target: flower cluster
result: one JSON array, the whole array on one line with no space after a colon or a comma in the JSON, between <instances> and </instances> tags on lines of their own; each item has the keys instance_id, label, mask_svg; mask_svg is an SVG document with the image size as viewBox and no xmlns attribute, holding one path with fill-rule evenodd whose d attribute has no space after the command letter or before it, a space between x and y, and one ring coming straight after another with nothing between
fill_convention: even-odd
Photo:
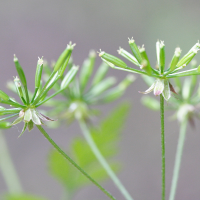
<instances>
[{"instance_id":1,"label":"flower cluster","mask_svg":"<svg viewBox=\"0 0 200 200\"><path fill-rule=\"evenodd\" d=\"M10 115L7 117L1 118L0 122L16 116L18 116L18 118L14 120L11 126L19 123L24 120L24 127L20 135L23 134L27 127L30 132L33 128L34 124L38 126L43 125L43 121L55 121L39 112L36 108L43 104L59 93L65 90L78 71L78 67L74 66L71 68L65 76L63 75L66 68L72 52L75 45L70 43L60 56L57 61L51 74L45 84L43 86L41 79L43 68L43 58L38 59L35 77L35 90L32 95L28 90L27 84L26 77L22 68L16 56L14 54L14 61L19 77L15 77L14 80L15 91L16 91L22 103L21 104L1 90L0 91L0 103L5 104L12 106L12 108L7 109L1 106L0 107L0 116L6 115ZM61 77L64 77L61 84L59 88L56 92L49 96L47 96L50 90L57 82Z\"/></svg>"},{"instance_id":2,"label":"flower cluster","mask_svg":"<svg viewBox=\"0 0 200 200\"><path fill-rule=\"evenodd\" d=\"M47 104L50 106L54 106L55 108L51 113L52 116L58 115L61 117L68 119L68 122L72 122L75 119L87 120L91 119L93 115L99 114L99 111L92 109L92 106L113 101L122 96L126 89L135 79L134 75L129 75L117 85L113 87L116 83L116 79L113 77L105 77L109 68L107 64L103 62L102 63L93 77L92 78L93 69L95 64L96 54L94 51L90 51L88 58L84 61L80 71L80 75L75 77L76 78L72 81L67 89L61 93L65 100L59 100L53 99ZM47 79L51 73L51 68L47 66L45 67L46 71L46 75ZM68 66L70 68L73 64L73 60L71 59ZM55 85L54 89L56 90L57 86Z\"/></svg>"},{"instance_id":3,"label":"flower cluster","mask_svg":"<svg viewBox=\"0 0 200 200\"><path fill-rule=\"evenodd\" d=\"M197 77L198 76L195 75L188 77L187 76L182 84L178 76L175 80L174 86L177 92L176 97L177 98L171 98L168 105L167 104L166 109L170 110L174 110L176 112L174 116L171 118L173 118L177 119L180 123L186 120L189 120L190 124L194 126L194 118L200 118L199 110L200 106L199 100L200 98L200 85L194 93L197 82ZM149 96L144 96L142 99L142 103L147 107L152 110L158 110L160 109L160 105L158 101L156 99ZM197 67L195 61L191 62L191 67L192 69Z\"/></svg>"},{"instance_id":4,"label":"flower cluster","mask_svg":"<svg viewBox=\"0 0 200 200\"><path fill-rule=\"evenodd\" d=\"M141 93L145 94L149 93L154 90L154 95L158 96L158 95L162 94L165 100L169 100L171 96L171 92L175 92L173 87L169 81L170 78L186 76L195 75L200 75L200 66L196 68L189 70L183 71L179 71L187 66L197 53L200 48L200 42L196 43L189 51L189 52L180 59L181 51L179 47L175 49L175 51L168 69L165 70L165 46L163 41L157 41L156 43L157 65L155 69L151 66L144 46L138 47L133 39L129 39L129 45L131 49L132 54L121 48L118 51L119 54L140 68L142 70L133 69L135 68L128 67L126 63L120 59L103 51L100 51L99 55L102 59L104 61L112 68L129 72L135 73L152 77L156 78L156 79L149 89Z\"/></svg>"}]
</instances>

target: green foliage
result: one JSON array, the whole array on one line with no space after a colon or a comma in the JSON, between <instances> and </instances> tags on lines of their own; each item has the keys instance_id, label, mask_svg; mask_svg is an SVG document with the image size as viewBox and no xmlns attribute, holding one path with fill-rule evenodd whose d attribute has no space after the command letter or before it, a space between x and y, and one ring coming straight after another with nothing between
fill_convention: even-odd
<instances>
[{"instance_id":1,"label":"green foliage","mask_svg":"<svg viewBox=\"0 0 200 200\"><path fill-rule=\"evenodd\" d=\"M122 130L124 124L129 110L130 110L130 106L128 103L124 103L119 106L105 119L101 122L98 128L94 127L90 129L93 138L97 146L112 168L115 172L119 171L120 166L118 162L114 161L113 158L117 154L118 150L118 142L120 138L120 134ZM58 179L69 193L71 193L76 190L85 185L90 184L90 182L83 176L66 160L55 150L52 150L49 155L48 164L50 173L57 179ZM107 173L99 163L86 141L82 138L78 137L73 140L73 141L70 147L70 151L69 153L74 160L87 172L97 181L102 181L107 179L108 177Z\"/></svg>"},{"instance_id":2,"label":"green foliage","mask_svg":"<svg viewBox=\"0 0 200 200\"><path fill-rule=\"evenodd\" d=\"M5 196L1 197L1 200L47 200L46 198L38 197L34 195L24 194L17 194L19 195L15 194L6 194L8 195L3 195Z\"/></svg>"}]
</instances>

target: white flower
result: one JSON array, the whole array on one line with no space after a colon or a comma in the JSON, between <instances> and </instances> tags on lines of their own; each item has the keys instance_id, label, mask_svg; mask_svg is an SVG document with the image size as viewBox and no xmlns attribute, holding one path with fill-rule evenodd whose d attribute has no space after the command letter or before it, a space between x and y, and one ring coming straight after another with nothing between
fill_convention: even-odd
<instances>
[{"instance_id":1,"label":"white flower","mask_svg":"<svg viewBox=\"0 0 200 200\"><path fill-rule=\"evenodd\" d=\"M161 93L167 102L171 96L171 91L175 93L175 92L172 85L169 83L168 79L161 79L157 78L153 84L145 91L144 92L140 92L140 93L147 94L153 91L155 96L159 96Z\"/></svg>"}]
</instances>

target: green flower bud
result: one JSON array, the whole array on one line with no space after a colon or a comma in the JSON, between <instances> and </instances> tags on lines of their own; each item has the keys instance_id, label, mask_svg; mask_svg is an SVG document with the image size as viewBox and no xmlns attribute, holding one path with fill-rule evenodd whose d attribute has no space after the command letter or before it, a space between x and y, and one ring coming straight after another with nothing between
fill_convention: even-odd
<instances>
[{"instance_id":1,"label":"green flower bud","mask_svg":"<svg viewBox=\"0 0 200 200\"><path fill-rule=\"evenodd\" d=\"M4 100L4 101L8 101L10 98L6 93L1 90L0 91L0 98Z\"/></svg>"},{"instance_id":2,"label":"green flower bud","mask_svg":"<svg viewBox=\"0 0 200 200\"><path fill-rule=\"evenodd\" d=\"M130 40L129 38L129 45L134 56L141 65L142 59L142 57L138 48L134 40L133 39L132 37Z\"/></svg>"},{"instance_id":3,"label":"green flower bud","mask_svg":"<svg viewBox=\"0 0 200 200\"><path fill-rule=\"evenodd\" d=\"M189 63L194 57L197 53L197 51L194 47L192 50L188 52L185 56L184 55L178 63L177 62L177 67L181 67L181 66L189 64Z\"/></svg>"},{"instance_id":4,"label":"green flower bud","mask_svg":"<svg viewBox=\"0 0 200 200\"><path fill-rule=\"evenodd\" d=\"M61 85L60 89L62 89L62 90L66 89L66 88L75 76L78 71L79 67L77 66L73 66L71 69L66 75L61 83Z\"/></svg>"},{"instance_id":5,"label":"green flower bud","mask_svg":"<svg viewBox=\"0 0 200 200\"><path fill-rule=\"evenodd\" d=\"M186 77L183 84L182 92L182 96L184 100L188 100L191 96L192 92L192 86L191 88L192 81L191 77Z\"/></svg>"},{"instance_id":6,"label":"green flower bud","mask_svg":"<svg viewBox=\"0 0 200 200\"><path fill-rule=\"evenodd\" d=\"M157 61L161 75L164 71L165 63L165 48L164 41L157 41L156 43L156 47Z\"/></svg>"},{"instance_id":7,"label":"green flower bud","mask_svg":"<svg viewBox=\"0 0 200 200\"><path fill-rule=\"evenodd\" d=\"M159 65L161 73L165 72L164 71L165 65L165 48L164 41L160 41L160 67Z\"/></svg>"},{"instance_id":8,"label":"green flower bud","mask_svg":"<svg viewBox=\"0 0 200 200\"><path fill-rule=\"evenodd\" d=\"M141 66L135 57L131 54L122 48L120 47L118 51L119 54L134 64L138 66Z\"/></svg>"},{"instance_id":9,"label":"green flower bud","mask_svg":"<svg viewBox=\"0 0 200 200\"><path fill-rule=\"evenodd\" d=\"M140 51L142 58L142 64L141 69L144 69L147 73L147 74L151 75L152 73L152 69L147 55L145 49L143 45L141 49L140 47Z\"/></svg>"},{"instance_id":10,"label":"green flower bud","mask_svg":"<svg viewBox=\"0 0 200 200\"><path fill-rule=\"evenodd\" d=\"M92 84L93 86L97 84L102 81L105 76L109 68L109 66L104 62L102 62L102 63L98 69L96 73L92 82Z\"/></svg>"},{"instance_id":11,"label":"green flower bud","mask_svg":"<svg viewBox=\"0 0 200 200\"><path fill-rule=\"evenodd\" d=\"M113 77L109 77L103 80L99 83L93 87L92 88L87 94L87 99L90 98L92 97L90 96L94 97L99 95L105 91L116 83L116 79Z\"/></svg>"},{"instance_id":12,"label":"green flower bud","mask_svg":"<svg viewBox=\"0 0 200 200\"><path fill-rule=\"evenodd\" d=\"M104 102L106 103L111 102L121 97L124 93L128 86L133 82L134 82L135 78L136 77L132 75L128 75L123 81L119 83L119 85L114 88L111 89L107 91L103 94L102 95L100 99L99 100Z\"/></svg>"},{"instance_id":13,"label":"green flower bud","mask_svg":"<svg viewBox=\"0 0 200 200\"><path fill-rule=\"evenodd\" d=\"M38 59L36 71L35 78L35 88L39 88L40 86L41 79L43 67L43 57L40 59L39 57Z\"/></svg>"},{"instance_id":14,"label":"green flower bud","mask_svg":"<svg viewBox=\"0 0 200 200\"><path fill-rule=\"evenodd\" d=\"M22 83L22 85L23 85L25 90L27 103L29 103L29 97L28 93L27 84L26 78L23 70L21 66L18 61L18 59L14 54L14 61L16 69L18 73L20 79Z\"/></svg>"},{"instance_id":15,"label":"green flower bud","mask_svg":"<svg viewBox=\"0 0 200 200\"><path fill-rule=\"evenodd\" d=\"M199 41L188 51L190 52L194 50L198 50L197 51L200 49L200 45Z\"/></svg>"},{"instance_id":16,"label":"green flower bud","mask_svg":"<svg viewBox=\"0 0 200 200\"><path fill-rule=\"evenodd\" d=\"M18 77L16 75L16 78L14 80L15 87L18 94L21 100L25 105L26 103L26 102L24 98L24 94L21 86L21 83Z\"/></svg>"},{"instance_id":17,"label":"green flower bud","mask_svg":"<svg viewBox=\"0 0 200 200\"><path fill-rule=\"evenodd\" d=\"M181 52L181 50L179 47L175 49L175 52L173 57L171 61L170 68L170 72L175 70L177 64L179 60Z\"/></svg>"},{"instance_id":18,"label":"green flower bud","mask_svg":"<svg viewBox=\"0 0 200 200\"><path fill-rule=\"evenodd\" d=\"M125 91L130 84L134 82L136 78L135 77L134 75L129 75L131 74L127 75L127 76L118 86L120 90L124 90Z\"/></svg>"},{"instance_id":19,"label":"green flower bud","mask_svg":"<svg viewBox=\"0 0 200 200\"><path fill-rule=\"evenodd\" d=\"M58 72L58 76L61 77L63 76L65 70L68 65L70 58L70 56L68 56L65 61L64 63L60 68Z\"/></svg>"},{"instance_id":20,"label":"green flower bud","mask_svg":"<svg viewBox=\"0 0 200 200\"><path fill-rule=\"evenodd\" d=\"M72 52L75 45L76 44L72 44L71 41L67 46L67 47L62 53L59 57L54 67L54 72L57 72L62 66L65 62L67 60L70 58Z\"/></svg>"},{"instance_id":21,"label":"green flower bud","mask_svg":"<svg viewBox=\"0 0 200 200\"><path fill-rule=\"evenodd\" d=\"M103 51L102 50L99 54L100 57L112 64L122 68L127 68L127 66L125 62L118 58L112 55L108 54Z\"/></svg>"},{"instance_id":22,"label":"green flower bud","mask_svg":"<svg viewBox=\"0 0 200 200\"><path fill-rule=\"evenodd\" d=\"M26 78L23 70L21 66L18 61L18 59L14 54L14 61L16 68L17 71L20 79L24 87L25 85L26 87L27 83Z\"/></svg>"},{"instance_id":23,"label":"green flower bud","mask_svg":"<svg viewBox=\"0 0 200 200\"><path fill-rule=\"evenodd\" d=\"M157 63L159 67L160 65L160 43L158 40L156 43L156 49Z\"/></svg>"},{"instance_id":24,"label":"green flower bud","mask_svg":"<svg viewBox=\"0 0 200 200\"><path fill-rule=\"evenodd\" d=\"M80 82L81 90L84 90L88 82L88 81L92 74L95 62L96 57L96 53L93 51L92 50L89 54L89 58L85 60L82 67L81 66L80 77Z\"/></svg>"}]
</instances>

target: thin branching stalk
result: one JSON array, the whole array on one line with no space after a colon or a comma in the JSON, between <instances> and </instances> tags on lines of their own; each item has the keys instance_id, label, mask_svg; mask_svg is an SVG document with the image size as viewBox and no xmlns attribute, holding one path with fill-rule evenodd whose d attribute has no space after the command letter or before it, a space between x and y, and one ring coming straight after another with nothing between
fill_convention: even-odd
<instances>
[{"instance_id":1,"label":"thin branching stalk","mask_svg":"<svg viewBox=\"0 0 200 200\"><path fill-rule=\"evenodd\" d=\"M161 126L161 140L162 156L162 200L165 200L165 141L164 126L164 96L163 98L162 94L160 94L160 110Z\"/></svg>"},{"instance_id":2,"label":"thin branching stalk","mask_svg":"<svg viewBox=\"0 0 200 200\"><path fill-rule=\"evenodd\" d=\"M2 133L0 131L0 167L2 174L3 177L7 186L9 193L14 194L18 194L22 193L23 190L22 189L21 182L20 184L19 178L16 171L11 158L9 152L6 142L6 141Z\"/></svg>"},{"instance_id":3,"label":"thin branching stalk","mask_svg":"<svg viewBox=\"0 0 200 200\"><path fill-rule=\"evenodd\" d=\"M113 171L101 153L95 143L87 126L87 125L84 120L79 120L79 124L83 134L91 149L96 157L100 163L104 168L108 174L115 184L116 186L122 194L126 200L133 200L133 199L123 185Z\"/></svg>"},{"instance_id":4,"label":"thin branching stalk","mask_svg":"<svg viewBox=\"0 0 200 200\"><path fill-rule=\"evenodd\" d=\"M94 184L103 192L111 199L114 200L116 200L112 195L99 184L91 177L79 166L61 149L60 148L52 139L48 134L43 128L42 126L38 125L36 125L37 127L44 136L52 145L61 155L65 158L76 168L85 176Z\"/></svg>"},{"instance_id":5,"label":"thin branching stalk","mask_svg":"<svg viewBox=\"0 0 200 200\"><path fill-rule=\"evenodd\" d=\"M180 130L178 142L176 154L174 168L173 174L171 187L169 200L174 200L175 198L176 190L179 176L181 161L184 145L185 141L185 137L187 128L187 120L183 120L181 123L180 128Z\"/></svg>"}]
</instances>

